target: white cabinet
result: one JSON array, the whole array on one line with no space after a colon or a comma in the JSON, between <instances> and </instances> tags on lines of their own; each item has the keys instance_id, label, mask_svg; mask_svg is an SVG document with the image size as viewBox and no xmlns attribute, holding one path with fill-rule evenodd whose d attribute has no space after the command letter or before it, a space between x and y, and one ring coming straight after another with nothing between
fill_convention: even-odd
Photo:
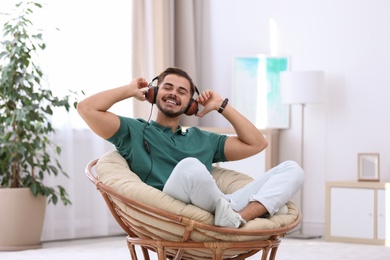
<instances>
[{"instance_id":1,"label":"white cabinet","mask_svg":"<svg viewBox=\"0 0 390 260\"><path fill-rule=\"evenodd\" d=\"M326 241L351 242L373 244L385 244L386 236L386 226L390 225L386 219L386 208L390 207L386 203L386 195L389 191L386 187L386 183L362 182L328 182L326 190L327 194L326 198L327 202L326 235Z\"/></svg>"},{"instance_id":2,"label":"white cabinet","mask_svg":"<svg viewBox=\"0 0 390 260\"><path fill-rule=\"evenodd\" d=\"M330 193L330 201L331 205L330 216L330 221L332 224L330 227L330 235L336 237L352 237L370 239L374 239L374 232L373 228L374 224L374 190L370 189L343 188L337 187L332 187Z\"/></svg>"}]
</instances>

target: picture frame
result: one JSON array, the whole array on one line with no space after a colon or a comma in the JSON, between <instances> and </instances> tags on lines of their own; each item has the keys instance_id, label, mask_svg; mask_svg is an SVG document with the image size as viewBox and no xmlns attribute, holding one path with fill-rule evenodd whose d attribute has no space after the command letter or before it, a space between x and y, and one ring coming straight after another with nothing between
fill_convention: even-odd
<instances>
[{"instance_id":1,"label":"picture frame","mask_svg":"<svg viewBox=\"0 0 390 260\"><path fill-rule=\"evenodd\" d=\"M358 181L374 181L379 182L380 180L380 158L379 153L359 153L358 156Z\"/></svg>"},{"instance_id":2,"label":"picture frame","mask_svg":"<svg viewBox=\"0 0 390 260\"><path fill-rule=\"evenodd\" d=\"M290 127L290 106L286 104L281 104L280 83L280 72L290 70L290 57L284 56L270 56L263 54L255 56L237 56L234 58L233 75L233 82L232 103L236 109L252 122L257 128L264 129L286 129Z\"/></svg>"}]
</instances>

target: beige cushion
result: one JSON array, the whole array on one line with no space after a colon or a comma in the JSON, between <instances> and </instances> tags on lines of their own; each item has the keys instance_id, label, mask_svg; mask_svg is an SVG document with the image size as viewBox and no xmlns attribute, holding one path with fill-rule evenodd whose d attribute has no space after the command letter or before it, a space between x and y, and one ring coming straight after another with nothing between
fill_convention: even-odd
<instances>
[{"instance_id":1,"label":"beige cushion","mask_svg":"<svg viewBox=\"0 0 390 260\"><path fill-rule=\"evenodd\" d=\"M141 181L138 176L131 171L125 159L119 155L115 150L107 153L99 159L96 168L96 172L100 181L108 186L115 191L138 202L191 219L210 225L214 224L214 215L190 204L186 204L169 196L161 191L150 186ZM289 202L287 205L289 210L287 215L276 215L270 218L257 218L249 222L240 229L247 230L268 230L282 227L292 223L298 217L298 211L296 207L293 203ZM247 175L230 170L217 167L213 167L212 174L219 188L225 193L231 193L253 180ZM137 218L153 226L160 225L162 230L170 230L172 234L167 234L163 232L155 235L158 237L163 236L166 240L179 241L183 232L179 226L162 222L153 218L147 219L143 215L136 212L127 212L131 217ZM253 236L240 236L222 233L207 230L203 230L199 233L193 232L190 238L195 241L211 241L217 239L229 241L239 241L254 240ZM127 211L127 206L117 200L118 205L122 210ZM143 227L143 228L155 234L156 230Z\"/></svg>"}]
</instances>

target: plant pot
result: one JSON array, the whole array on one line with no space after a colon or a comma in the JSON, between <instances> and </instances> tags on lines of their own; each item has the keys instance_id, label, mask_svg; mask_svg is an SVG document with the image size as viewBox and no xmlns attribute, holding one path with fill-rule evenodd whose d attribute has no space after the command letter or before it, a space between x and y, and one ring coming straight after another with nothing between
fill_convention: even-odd
<instances>
[{"instance_id":1,"label":"plant pot","mask_svg":"<svg viewBox=\"0 0 390 260\"><path fill-rule=\"evenodd\" d=\"M40 241L42 232L46 206L46 197L41 196L35 197L32 194L29 188L0 188L0 251L11 251L31 249L41 248L42 246Z\"/></svg>"}]
</instances>

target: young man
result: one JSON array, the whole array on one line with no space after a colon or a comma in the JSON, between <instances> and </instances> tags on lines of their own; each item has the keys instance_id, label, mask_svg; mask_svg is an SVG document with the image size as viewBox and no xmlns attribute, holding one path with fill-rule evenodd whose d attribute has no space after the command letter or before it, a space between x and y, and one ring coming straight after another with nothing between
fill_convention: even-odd
<instances>
[{"instance_id":1,"label":"young man","mask_svg":"<svg viewBox=\"0 0 390 260\"><path fill-rule=\"evenodd\" d=\"M237 111L225 100L212 90L205 90L194 101L193 96L197 89L188 74L179 68L168 68L157 77L158 87L148 88L148 82L142 78L136 78L127 85L98 93L87 98L78 104L78 111L87 124L96 134L114 144L119 152L127 161L131 169L146 183L186 203L191 203L203 209L215 214L215 225L238 228L248 221L266 214L272 215L278 212L302 186L304 177L303 171L295 162L287 161L260 175L245 187L231 194L224 195L218 188L210 173L212 164L216 162L240 160L259 153L267 147L267 142L262 134L253 124ZM217 111L228 120L235 130L237 136L226 136L208 132L192 127L184 131L179 124L180 117L184 114L191 115L194 111L198 117L202 117L208 113ZM142 119L125 118L107 111L115 103L128 98L134 98L141 101L147 100L156 104L158 111L155 121L148 122ZM196 113L197 103L202 105L203 109Z\"/></svg>"}]
</instances>

